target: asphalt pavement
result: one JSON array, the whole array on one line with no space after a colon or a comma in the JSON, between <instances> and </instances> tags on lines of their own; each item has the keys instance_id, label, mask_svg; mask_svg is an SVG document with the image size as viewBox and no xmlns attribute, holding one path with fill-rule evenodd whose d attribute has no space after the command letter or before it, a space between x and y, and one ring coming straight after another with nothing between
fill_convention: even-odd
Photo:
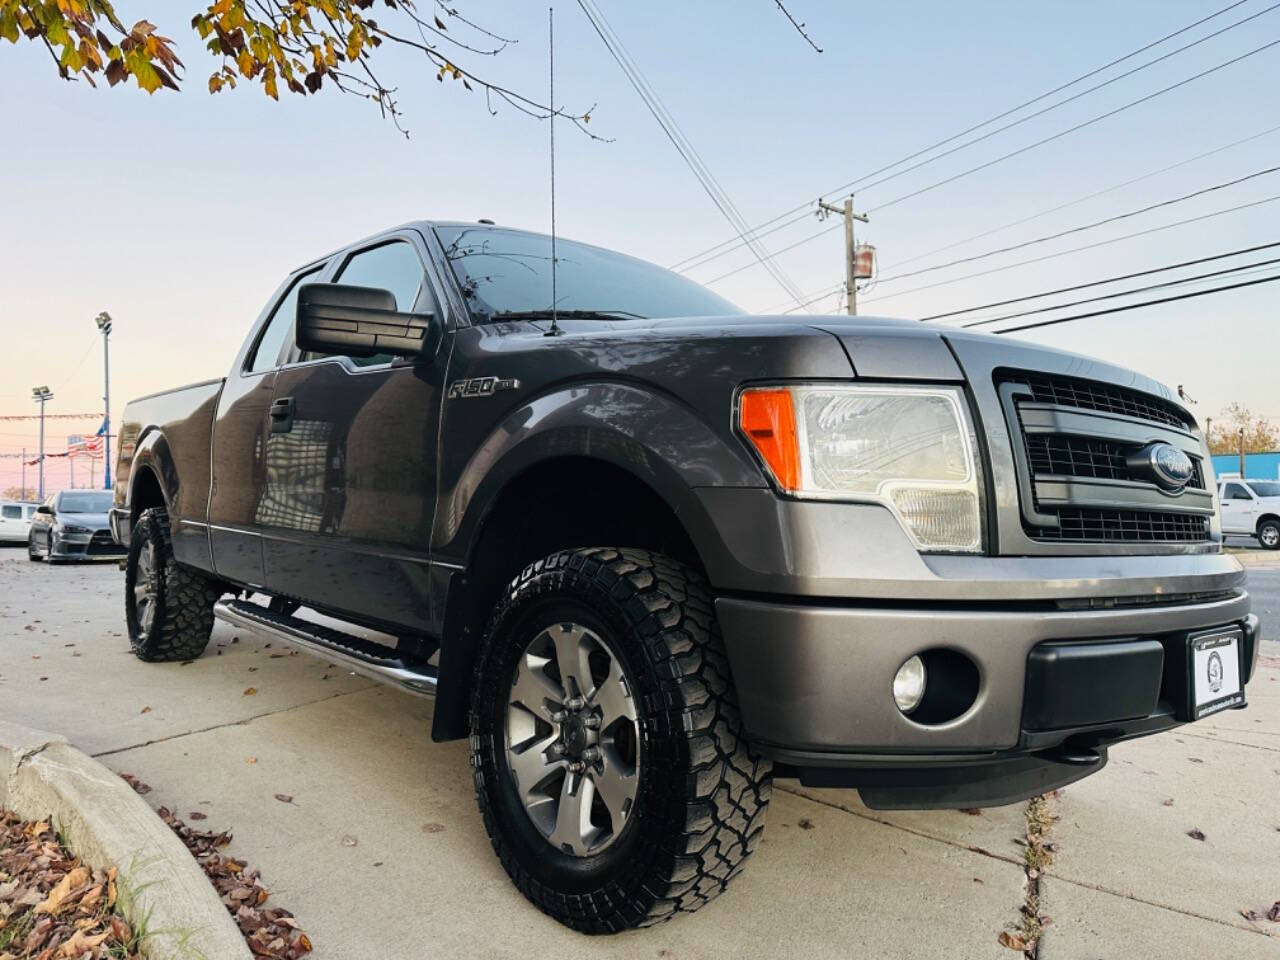
<instances>
[{"instance_id":1,"label":"asphalt pavement","mask_svg":"<svg viewBox=\"0 0 1280 960\"><path fill-rule=\"evenodd\" d=\"M996 937L1015 926L1030 889L1024 865L1025 803L980 812L881 813L862 807L854 791L818 791L779 780L761 848L731 890L701 912L651 929L593 939L563 929L529 905L510 884L492 853L475 806L465 743L433 744L429 736L431 705L343 672L320 659L279 649L219 626L205 655L188 664L143 664L130 654L123 624L122 575L115 565L49 567L0 550L0 718L60 733L117 772L130 772L152 786L149 803L206 815L203 826L234 831L230 854L258 866L275 902L294 911L321 958L540 957L763 958L769 957L1016 958ZM1250 707L1113 749L1108 768L1052 797L1054 862L1039 879L1040 911L1050 917L1039 958L1280 957L1280 923L1246 919L1241 912L1265 913L1280 893L1280 567L1251 566L1250 580L1265 633L1262 668L1248 690Z\"/></svg>"}]
</instances>

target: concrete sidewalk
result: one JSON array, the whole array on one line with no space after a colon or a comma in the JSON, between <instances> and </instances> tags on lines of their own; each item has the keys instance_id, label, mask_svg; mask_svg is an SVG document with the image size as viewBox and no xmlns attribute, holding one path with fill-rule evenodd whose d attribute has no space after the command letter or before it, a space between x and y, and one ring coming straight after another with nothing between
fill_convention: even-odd
<instances>
[{"instance_id":1,"label":"concrete sidewalk","mask_svg":"<svg viewBox=\"0 0 1280 960\"><path fill-rule=\"evenodd\" d=\"M779 780L760 851L729 893L693 917L613 938L586 938L562 928L531 907L511 886L490 848L475 806L465 743L433 744L429 737L430 704L368 683L304 655L293 656L219 627L206 655L188 665L146 665L133 658L123 635L122 576L114 567L48 567L0 553L0 718L56 730L118 772L131 772L154 787L147 799L184 815L197 810L208 815L207 826L234 830L231 854L261 867L274 901L294 911L321 958L444 957L824 957L1017 958L996 936L1015 924L1025 893L1023 804L984 812L881 813L864 809L853 791L813 791ZM1109 768L1057 797L1056 862L1042 880L1043 910L1054 918L1039 951L1042 958L1280 956L1280 924L1245 921L1239 910L1264 910L1280 897L1280 649L1268 643L1269 664L1250 688L1251 708L1114 750ZM1204 842L1185 835L1193 827L1205 832Z\"/></svg>"}]
</instances>

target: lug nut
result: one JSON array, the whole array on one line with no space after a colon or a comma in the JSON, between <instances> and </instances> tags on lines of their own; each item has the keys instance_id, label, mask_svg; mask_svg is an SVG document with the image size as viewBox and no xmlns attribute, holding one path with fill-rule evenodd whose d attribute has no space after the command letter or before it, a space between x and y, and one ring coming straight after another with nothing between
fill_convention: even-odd
<instances>
[{"instance_id":1,"label":"lug nut","mask_svg":"<svg viewBox=\"0 0 1280 960\"><path fill-rule=\"evenodd\" d=\"M598 747L592 746L583 751L582 760L589 763L593 763L597 761L601 758L601 752Z\"/></svg>"},{"instance_id":2,"label":"lug nut","mask_svg":"<svg viewBox=\"0 0 1280 960\"><path fill-rule=\"evenodd\" d=\"M585 705L585 699L581 697L574 697L566 701L565 706L570 710L574 711L582 709Z\"/></svg>"},{"instance_id":3,"label":"lug nut","mask_svg":"<svg viewBox=\"0 0 1280 960\"><path fill-rule=\"evenodd\" d=\"M584 720L584 725L589 729L599 729L601 725L601 718L595 714L589 714Z\"/></svg>"},{"instance_id":4,"label":"lug nut","mask_svg":"<svg viewBox=\"0 0 1280 960\"><path fill-rule=\"evenodd\" d=\"M562 710L552 711L550 715L551 721L557 723L563 723L568 717L567 711Z\"/></svg>"},{"instance_id":5,"label":"lug nut","mask_svg":"<svg viewBox=\"0 0 1280 960\"><path fill-rule=\"evenodd\" d=\"M581 761L575 761L570 763L568 768L571 773L582 773L585 769L585 763Z\"/></svg>"}]
</instances>

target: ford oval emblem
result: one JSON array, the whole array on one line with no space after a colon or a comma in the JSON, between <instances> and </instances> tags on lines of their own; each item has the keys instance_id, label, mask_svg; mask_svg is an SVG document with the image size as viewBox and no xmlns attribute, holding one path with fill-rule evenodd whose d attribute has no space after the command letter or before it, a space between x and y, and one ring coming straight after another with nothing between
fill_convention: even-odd
<instances>
[{"instance_id":1,"label":"ford oval emblem","mask_svg":"<svg viewBox=\"0 0 1280 960\"><path fill-rule=\"evenodd\" d=\"M1191 458L1181 450L1168 442L1155 442L1134 453L1129 459L1130 468L1149 477L1161 486L1170 491L1180 491L1191 480L1194 473L1194 464Z\"/></svg>"}]
</instances>

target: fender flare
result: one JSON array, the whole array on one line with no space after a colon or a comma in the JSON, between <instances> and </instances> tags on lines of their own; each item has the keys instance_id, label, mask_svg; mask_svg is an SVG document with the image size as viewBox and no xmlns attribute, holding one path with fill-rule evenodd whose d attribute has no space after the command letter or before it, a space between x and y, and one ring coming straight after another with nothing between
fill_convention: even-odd
<instances>
[{"instance_id":1,"label":"fender flare","mask_svg":"<svg viewBox=\"0 0 1280 960\"><path fill-rule=\"evenodd\" d=\"M166 438L158 428L147 428L138 440L130 464L128 486L125 503L135 521L134 495L138 479L144 472L150 471L156 478L168 511L172 514L176 508L181 487L174 460Z\"/></svg>"}]
</instances>

